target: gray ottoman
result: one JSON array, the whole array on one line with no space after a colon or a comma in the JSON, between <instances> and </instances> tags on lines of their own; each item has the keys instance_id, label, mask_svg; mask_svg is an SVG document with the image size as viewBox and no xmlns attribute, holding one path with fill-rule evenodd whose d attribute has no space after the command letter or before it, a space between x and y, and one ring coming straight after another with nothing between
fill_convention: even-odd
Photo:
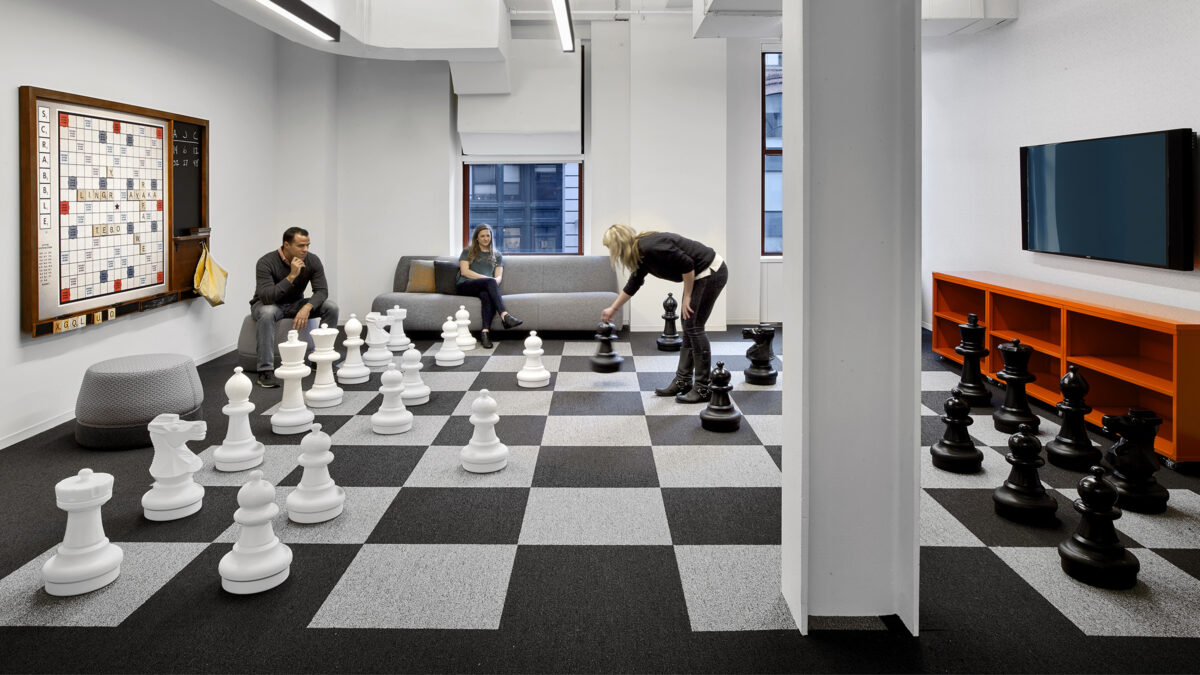
<instances>
[{"instance_id":1,"label":"gray ottoman","mask_svg":"<svg viewBox=\"0 0 1200 675\"><path fill-rule=\"evenodd\" d=\"M98 449L117 449L150 446L147 424L161 413L176 413L185 419L200 419L203 390L195 365L191 358L177 354L150 354L109 359L95 364L87 369L77 397L75 439L82 446Z\"/></svg>"}]
</instances>

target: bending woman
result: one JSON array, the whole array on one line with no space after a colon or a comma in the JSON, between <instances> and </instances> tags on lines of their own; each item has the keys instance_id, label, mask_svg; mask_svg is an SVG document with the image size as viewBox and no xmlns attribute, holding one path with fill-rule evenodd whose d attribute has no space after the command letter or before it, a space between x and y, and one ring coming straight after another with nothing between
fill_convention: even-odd
<instances>
[{"instance_id":1,"label":"bending woman","mask_svg":"<svg viewBox=\"0 0 1200 675\"><path fill-rule=\"evenodd\" d=\"M480 298L482 309L481 313L482 327L480 341L483 348L493 347L489 333L490 326L497 311L505 328L510 329L520 325L522 321L507 312L499 290L503 272L503 258L493 244L493 234L489 225L479 225L473 232L470 245L462 250L459 260L459 271L456 278L456 293L461 296L475 296Z\"/></svg>"},{"instance_id":2,"label":"bending woman","mask_svg":"<svg viewBox=\"0 0 1200 675\"><path fill-rule=\"evenodd\" d=\"M614 224L605 232L602 241L609 251L614 267L620 265L632 273L616 301L601 313L603 321L609 321L643 284L647 273L665 280L683 283L681 310L683 334L678 366L674 379L665 388L654 390L658 396L675 396L679 403L697 403L710 401L711 350L705 327L714 305L728 279L727 265L713 249L701 243L672 233L660 232L636 232L626 225Z\"/></svg>"}]
</instances>

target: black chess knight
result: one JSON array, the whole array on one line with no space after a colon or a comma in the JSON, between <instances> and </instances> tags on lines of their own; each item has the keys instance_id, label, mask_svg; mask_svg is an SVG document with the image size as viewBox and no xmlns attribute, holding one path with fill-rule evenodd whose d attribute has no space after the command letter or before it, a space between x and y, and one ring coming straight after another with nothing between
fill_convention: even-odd
<instances>
[{"instance_id":1,"label":"black chess knight","mask_svg":"<svg viewBox=\"0 0 1200 675\"><path fill-rule=\"evenodd\" d=\"M614 352L612 343L615 339L615 326L608 322L599 322L595 338L599 343L596 354L590 357L590 364L593 371L600 373L610 373L617 372L623 362L624 358Z\"/></svg>"},{"instance_id":2,"label":"black chess knight","mask_svg":"<svg viewBox=\"0 0 1200 675\"><path fill-rule=\"evenodd\" d=\"M1105 461L1113 470L1113 474L1106 479L1116 490L1119 495L1117 505L1123 509L1143 513L1160 513L1166 510L1169 493L1152 475L1159 469L1159 459L1154 450L1154 442L1157 431L1163 420L1152 411L1138 408L1130 408L1128 414L1122 416L1106 415L1102 417L1103 428L1106 432L1119 434L1120 438L1105 455Z\"/></svg>"},{"instance_id":3,"label":"black chess knight","mask_svg":"<svg viewBox=\"0 0 1200 675\"><path fill-rule=\"evenodd\" d=\"M1009 451L1005 460L1013 467L1006 481L992 493L996 513L1010 520L1022 522L1037 522L1050 520L1055 514L1058 504L1054 497L1048 494L1041 483L1038 470L1045 462L1039 455L1042 447L1031 426L1022 423L1016 433L1011 436L1008 442Z\"/></svg>"},{"instance_id":4,"label":"black chess knight","mask_svg":"<svg viewBox=\"0 0 1200 675\"><path fill-rule=\"evenodd\" d=\"M676 327L678 302L673 297L673 293L669 293L663 304L664 312L662 316L665 322L663 332L657 340L657 346L660 351L676 352L681 349L682 338L678 333Z\"/></svg>"},{"instance_id":5,"label":"black chess knight","mask_svg":"<svg viewBox=\"0 0 1200 675\"><path fill-rule=\"evenodd\" d=\"M1063 397L1056 407L1062 420L1059 432L1054 440L1046 444L1047 458L1052 465L1071 470L1082 471L1100 463L1102 456L1100 451L1091 441L1087 433L1085 417L1093 409L1086 404L1084 398L1089 390L1089 386L1074 364L1068 367L1068 373L1062 377L1059 384Z\"/></svg>"},{"instance_id":6,"label":"black chess knight","mask_svg":"<svg viewBox=\"0 0 1200 675\"><path fill-rule=\"evenodd\" d=\"M731 375L724 367L724 362L718 361L717 366L711 373L711 386L712 396L707 408L700 413L701 425L706 430L718 432L732 432L738 430L743 415L738 411L731 401L730 394L732 387L730 383Z\"/></svg>"},{"instance_id":7,"label":"black chess knight","mask_svg":"<svg viewBox=\"0 0 1200 675\"><path fill-rule=\"evenodd\" d=\"M974 444L969 435L968 428L973 422L970 416L970 406L957 389L953 389L951 397L944 404L945 415L941 418L946 426L943 439L930 448L933 467L956 473L967 474L979 472L982 468L983 454Z\"/></svg>"},{"instance_id":8,"label":"black chess knight","mask_svg":"<svg viewBox=\"0 0 1200 675\"><path fill-rule=\"evenodd\" d=\"M1120 509L1115 506L1119 495L1105 478L1105 468L1093 465L1090 474L1078 482L1079 499L1074 500L1074 509L1081 514L1082 518L1074 534L1058 545L1061 568L1071 577L1093 586L1112 589L1126 589L1135 586L1140 563L1118 540L1113 522L1122 516Z\"/></svg>"},{"instance_id":9,"label":"black chess knight","mask_svg":"<svg viewBox=\"0 0 1200 675\"><path fill-rule=\"evenodd\" d=\"M756 328L743 328L742 333L743 339L754 339L754 344L749 347L745 354L752 364L744 370L746 384L763 385L772 385L776 383L778 373L772 366L772 361L775 357L773 350L773 341L775 334L775 327L766 323L761 323Z\"/></svg>"},{"instance_id":10,"label":"black chess knight","mask_svg":"<svg viewBox=\"0 0 1200 675\"><path fill-rule=\"evenodd\" d=\"M1037 378L1029 371L1029 363L1034 350L1027 345L1022 345L1019 339L1015 339L1011 342L999 345L998 349L1004 361L1004 368L996 376L1006 382L1007 388L1004 404L993 412L994 427L999 431L1006 433L1016 433L1022 424L1029 425L1036 432L1041 420L1033 413L1029 405L1026 386Z\"/></svg>"},{"instance_id":11,"label":"black chess knight","mask_svg":"<svg viewBox=\"0 0 1200 675\"><path fill-rule=\"evenodd\" d=\"M977 314L967 314L967 323L958 325L961 343L953 350L963 357L962 373L957 387L961 397L971 406L991 406L991 395L984 383L980 366L982 358L988 355L989 351L984 345L985 328L978 324Z\"/></svg>"}]
</instances>

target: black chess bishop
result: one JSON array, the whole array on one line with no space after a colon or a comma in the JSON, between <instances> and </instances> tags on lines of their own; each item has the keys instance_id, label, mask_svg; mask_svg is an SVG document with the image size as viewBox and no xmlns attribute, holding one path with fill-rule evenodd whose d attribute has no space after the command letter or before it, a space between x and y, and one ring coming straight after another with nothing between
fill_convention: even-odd
<instances>
[{"instance_id":1,"label":"black chess bishop","mask_svg":"<svg viewBox=\"0 0 1200 675\"><path fill-rule=\"evenodd\" d=\"M602 321L598 325L595 337L599 344L596 354L590 357L590 364L593 371L600 373L610 373L617 372L624 360L622 356L615 354L612 343L616 340L615 333L615 327L612 323Z\"/></svg>"},{"instance_id":2,"label":"black chess bishop","mask_svg":"<svg viewBox=\"0 0 1200 675\"><path fill-rule=\"evenodd\" d=\"M1128 414L1122 416L1106 415L1102 417L1103 428L1106 432L1119 434L1120 438L1105 455L1105 463L1114 471L1107 479L1119 495L1117 505L1122 509L1142 513L1163 513L1166 509L1170 493L1153 477L1159 466L1159 459L1154 449L1154 442L1158 428L1164 420L1152 411L1139 408L1130 408Z\"/></svg>"},{"instance_id":3,"label":"black chess bishop","mask_svg":"<svg viewBox=\"0 0 1200 675\"><path fill-rule=\"evenodd\" d=\"M742 329L742 339L751 339L755 342L747 349L746 355L752 364L744 370L746 384L763 385L774 385L777 380L778 373L772 366L772 362L775 357L773 350L773 341L776 331L773 325L766 323L760 323L758 327Z\"/></svg>"},{"instance_id":4,"label":"black chess bishop","mask_svg":"<svg viewBox=\"0 0 1200 675\"><path fill-rule=\"evenodd\" d=\"M970 415L970 405L962 396L960 391L956 387L944 404L945 415L941 418L946 427L942 440L931 446L932 464L937 468L956 473L967 474L981 472L984 455L975 445L969 436L968 427L974 422Z\"/></svg>"},{"instance_id":5,"label":"black chess bishop","mask_svg":"<svg viewBox=\"0 0 1200 675\"><path fill-rule=\"evenodd\" d=\"M957 388L961 397L971 406L991 406L991 395L984 383L981 371L981 360L990 353L984 345L986 327L979 325L977 314L967 314L967 323L958 325L960 336L960 344L953 350L963 357L962 373Z\"/></svg>"},{"instance_id":6,"label":"black chess bishop","mask_svg":"<svg viewBox=\"0 0 1200 675\"><path fill-rule=\"evenodd\" d=\"M1062 421L1059 431L1055 439L1046 444L1047 458L1052 465L1071 470L1083 471L1101 462L1102 454L1089 438L1084 417L1093 410L1086 404L1084 399L1090 387L1073 363L1068 368L1068 373L1061 378L1059 384L1063 397L1056 407Z\"/></svg>"},{"instance_id":7,"label":"black chess bishop","mask_svg":"<svg viewBox=\"0 0 1200 675\"><path fill-rule=\"evenodd\" d=\"M664 320L664 330L656 341L659 351L677 352L681 349L682 338L678 333L676 328L678 301L673 298L673 293L669 293L663 304L664 312L662 316Z\"/></svg>"},{"instance_id":8,"label":"black chess bishop","mask_svg":"<svg viewBox=\"0 0 1200 675\"><path fill-rule=\"evenodd\" d=\"M1078 482L1079 498L1074 501L1074 509L1081 514L1082 518L1075 532L1058 545L1061 567L1071 577L1093 586L1112 589L1126 589L1135 586L1140 563L1118 540L1113 521L1121 517L1121 510L1117 507L1118 493L1105 478L1106 470L1100 466L1092 466L1090 474Z\"/></svg>"},{"instance_id":9,"label":"black chess bishop","mask_svg":"<svg viewBox=\"0 0 1200 675\"><path fill-rule=\"evenodd\" d=\"M1029 405L1026 386L1037 378L1028 369L1033 350L1030 346L1021 344L1018 338L1009 343L1002 343L998 348L1004 362L1004 368L996 375L1008 385L1004 403L993 412L994 427L999 431L1011 434L1017 432L1021 424L1029 425L1035 432L1041 421L1032 411Z\"/></svg>"},{"instance_id":10,"label":"black chess bishop","mask_svg":"<svg viewBox=\"0 0 1200 675\"><path fill-rule=\"evenodd\" d=\"M707 430L717 432L732 432L739 429L742 415L731 402L730 392L733 388L730 383L731 375L724 367L724 361L718 361L716 367L711 374L711 386L712 396L706 409L700 412L701 426Z\"/></svg>"},{"instance_id":11,"label":"black chess bishop","mask_svg":"<svg viewBox=\"0 0 1200 675\"><path fill-rule=\"evenodd\" d=\"M1009 450L1005 459L1012 467L1009 475L1002 485L993 491L993 500L996 513L1010 520L1021 522L1044 522L1053 518L1059 503L1043 488L1037 469L1045 463L1040 454L1043 446L1034 434L1035 429L1023 423L1008 441Z\"/></svg>"}]
</instances>

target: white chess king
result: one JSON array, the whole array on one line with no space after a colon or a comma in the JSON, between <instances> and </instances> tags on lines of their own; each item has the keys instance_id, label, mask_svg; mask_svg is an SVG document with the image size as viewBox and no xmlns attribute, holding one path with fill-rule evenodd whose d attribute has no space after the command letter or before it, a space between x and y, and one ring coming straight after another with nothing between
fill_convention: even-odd
<instances>
[{"instance_id":1,"label":"white chess king","mask_svg":"<svg viewBox=\"0 0 1200 675\"><path fill-rule=\"evenodd\" d=\"M229 402L221 410L228 418L228 431L223 443L213 450L214 467L219 471L232 472L250 469L262 463L265 451L265 446L254 437L249 421L249 416L255 409L255 405L248 400L253 387L250 379L244 375L242 367L238 366L234 370L234 375L226 382L225 391Z\"/></svg>"},{"instance_id":2,"label":"white chess king","mask_svg":"<svg viewBox=\"0 0 1200 675\"><path fill-rule=\"evenodd\" d=\"M114 481L112 474L97 473L85 468L76 475L60 481L55 487L57 506L67 512L67 524L64 538L53 556L44 563L42 572L46 593L56 596L66 596L82 594L101 588L112 582L119 576L123 555L122 549L111 543L104 533L101 516L101 506L111 498Z\"/></svg>"},{"instance_id":3,"label":"white chess king","mask_svg":"<svg viewBox=\"0 0 1200 675\"><path fill-rule=\"evenodd\" d=\"M279 407L271 417L272 430L277 434L284 435L303 433L308 431L314 419L314 414L305 404L301 380L311 374L311 369L302 362L308 345L299 340L297 331L291 329L288 333L288 342L278 344L281 357L281 366L275 371L275 375L284 382L282 397Z\"/></svg>"},{"instance_id":4,"label":"white chess king","mask_svg":"<svg viewBox=\"0 0 1200 675\"><path fill-rule=\"evenodd\" d=\"M509 456L509 450L498 438L495 431L495 425L500 420L496 412L498 407L495 399L491 397L487 389L483 389L471 406L472 413L469 419L474 428L472 437L467 445L463 447L460 453L460 460L464 469L474 473L486 473L498 471L506 467Z\"/></svg>"}]
</instances>

